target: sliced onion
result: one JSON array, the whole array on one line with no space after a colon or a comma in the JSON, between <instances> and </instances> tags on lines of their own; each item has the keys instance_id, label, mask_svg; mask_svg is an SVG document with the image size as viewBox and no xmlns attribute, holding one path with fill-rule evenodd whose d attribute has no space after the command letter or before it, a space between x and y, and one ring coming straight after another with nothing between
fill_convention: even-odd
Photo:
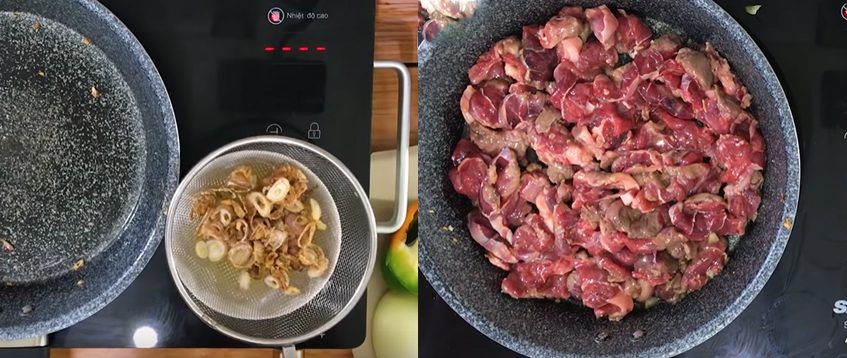
<instances>
[{"instance_id":1,"label":"sliced onion","mask_svg":"<svg viewBox=\"0 0 847 358\"><path fill-rule=\"evenodd\" d=\"M283 292L287 295L296 295L301 293L299 292L301 292L299 288L292 286L290 286L283 290Z\"/></svg>"},{"instance_id":2,"label":"sliced onion","mask_svg":"<svg viewBox=\"0 0 847 358\"><path fill-rule=\"evenodd\" d=\"M223 241L215 239L216 240L210 240L206 242L209 260L213 262L218 262L222 260L226 256L227 250L226 244Z\"/></svg>"},{"instance_id":3,"label":"sliced onion","mask_svg":"<svg viewBox=\"0 0 847 358\"><path fill-rule=\"evenodd\" d=\"M234 246L229 250L228 257L229 262L236 268L247 268L251 266L253 262L253 248L251 244L245 243L239 243Z\"/></svg>"},{"instance_id":4,"label":"sliced onion","mask_svg":"<svg viewBox=\"0 0 847 358\"><path fill-rule=\"evenodd\" d=\"M313 249L314 245L309 245L309 246L302 248L298 254L298 258L301 264L305 266L316 266L318 262L319 257L317 252Z\"/></svg>"},{"instance_id":5,"label":"sliced onion","mask_svg":"<svg viewBox=\"0 0 847 358\"><path fill-rule=\"evenodd\" d=\"M304 208L304 207L303 203L299 200L295 200L293 201L284 205L285 209L290 212L295 213L300 213Z\"/></svg>"},{"instance_id":6,"label":"sliced onion","mask_svg":"<svg viewBox=\"0 0 847 358\"><path fill-rule=\"evenodd\" d=\"M297 225L301 228L301 231L305 229L306 225L309 223L309 219L305 216L301 215L297 215L294 219L294 224Z\"/></svg>"},{"instance_id":7,"label":"sliced onion","mask_svg":"<svg viewBox=\"0 0 847 358\"><path fill-rule=\"evenodd\" d=\"M264 260L265 252L265 248L262 242L258 241L254 241L253 240L252 245L253 253L252 251L253 262L263 262Z\"/></svg>"},{"instance_id":8,"label":"sliced onion","mask_svg":"<svg viewBox=\"0 0 847 358\"><path fill-rule=\"evenodd\" d=\"M272 204L265 196L258 192L252 192L248 194L248 200L255 208L259 214L263 217L269 216L272 209Z\"/></svg>"},{"instance_id":9,"label":"sliced onion","mask_svg":"<svg viewBox=\"0 0 847 358\"><path fill-rule=\"evenodd\" d=\"M232 222L232 218L233 214L228 210L224 208L220 208L222 209L219 209L219 215L218 213L221 222L224 226L228 226Z\"/></svg>"},{"instance_id":10,"label":"sliced onion","mask_svg":"<svg viewBox=\"0 0 847 358\"><path fill-rule=\"evenodd\" d=\"M307 271L307 275L311 278L317 278L323 276L326 271L327 271L327 263L325 257L322 262L315 266L310 267Z\"/></svg>"},{"instance_id":11,"label":"sliced onion","mask_svg":"<svg viewBox=\"0 0 847 358\"><path fill-rule=\"evenodd\" d=\"M322 213L319 203L315 200L315 199L311 198L309 200L311 212L311 216L314 221L318 221L321 219Z\"/></svg>"},{"instance_id":12,"label":"sliced onion","mask_svg":"<svg viewBox=\"0 0 847 358\"><path fill-rule=\"evenodd\" d=\"M267 244L272 250L276 250L283 245L285 241L288 237L287 231L277 229L273 229L269 237Z\"/></svg>"},{"instance_id":13,"label":"sliced onion","mask_svg":"<svg viewBox=\"0 0 847 358\"><path fill-rule=\"evenodd\" d=\"M207 217L199 227L196 235L202 238L221 240L225 237L224 229L218 221L213 221L211 217Z\"/></svg>"},{"instance_id":14,"label":"sliced onion","mask_svg":"<svg viewBox=\"0 0 847 358\"><path fill-rule=\"evenodd\" d=\"M241 204L233 200L229 199L221 201L221 205L227 206L231 208L234 214L239 218L243 218L246 214L245 210L244 209Z\"/></svg>"},{"instance_id":15,"label":"sliced onion","mask_svg":"<svg viewBox=\"0 0 847 358\"><path fill-rule=\"evenodd\" d=\"M270 288L279 289L281 286L280 280L271 275L267 275L264 279L264 283Z\"/></svg>"},{"instance_id":16,"label":"sliced onion","mask_svg":"<svg viewBox=\"0 0 847 358\"><path fill-rule=\"evenodd\" d=\"M307 272L308 276L312 278L322 277L326 272L328 268L329 261L322 249L318 246L313 244L304 249L304 254L309 251L310 251L315 255L314 262L309 268Z\"/></svg>"},{"instance_id":17,"label":"sliced onion","mask_svg":"<svg viewBox=\"0 0 847 358\"><path fill-rule=\"evenodd\" d=\"M268 219L273 220L278 220L284 217L286 211L283 205L281 204L272 204L272 209L268 216Z\"/></svg>"},{"instance_id":18,"label":"sliced onion","mask_svg":"<svg viewBox=\"0 0 847 358\"><path fill-rule=\"evenodd\" d=\"M209 257L209 253L207 245L208 244L204 241L197 241L195 245L195 252L198 257L202 259L206 259Z\"/></svg>"},{"instance_id":19,"label":"sliced onion","mask_svg":"<svg viewBox=\"0 0 847 358\"><path fill-rule=\"evenodd\" d=\"M239 219L234 221L234 231L238 236L234 237L239 241L245 241L248 237L249 231L249 227L247 223L244 219Z\"/></svg>"},{"instance_id":20,"label":"sliced onion","mask_svg":"<svg viewBox=\"0 0 847 358\"><path fill-rule=\"evenodd\" d=\"M250 274L246 271L242 271L239 273L238 280L239 288L245 291L249 289L252 279Z\"/></svg>"},{"instance_id":21,"label":"sliced onion","mask_svg":"<svg viewBox=\"0 0 847 358\"><path fill-rule=\"evenodd\" d=\"M268 190L266 196L271 202L276 203L283 201L286 197L290 191L291 185L288 179L284 178L279 178Z\"/></svg>"},{"instance_id":22,"label":"sliced onion","mask_svg":"<svg viewBox=\"0 0 847 358\"><path fill-rule=\"evenodd\" d=\"M246 191L252 189L256 184L256 179L255 175L253 175L251 167L245 165L237 168L232 172L230 174L226 186L240 190Z\"/></svg>"},{"instance_id":23,"label":"sliced onion","mask_svg":"<svg viewBox=\"0 0 847 358\"><path fill-rule=\"evenodd\" d=\"M298 238L297 245L302 248L307 246L312 243L316 228L316 223L310 223L306 225Z\"/></svg>"}]
</instances>

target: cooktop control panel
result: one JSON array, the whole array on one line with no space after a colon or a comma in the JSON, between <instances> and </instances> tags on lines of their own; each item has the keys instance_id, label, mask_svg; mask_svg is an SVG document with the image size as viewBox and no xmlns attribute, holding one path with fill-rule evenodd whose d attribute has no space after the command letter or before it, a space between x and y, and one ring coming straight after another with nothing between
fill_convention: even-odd
<instances>
[{"instance_id":1,"label":"cooktop control panel","mask_svg":"<svg viewBox=\"0 0 847 358\"><path fill-rule=\"evenodd\" d=\"M351 168L367 164L370 143L370 131L375 3L369 2L351 4L349 0L275 0L245 1L241 0L187 1L152 0L143 2L109 1L104 2L134 33L151 56L161 74L171 96L178 122L182 146L183 166L186 170L212 150L231 141L255 135L278 134L311 141L338 156Z\"/></svg>"}]
</instances>

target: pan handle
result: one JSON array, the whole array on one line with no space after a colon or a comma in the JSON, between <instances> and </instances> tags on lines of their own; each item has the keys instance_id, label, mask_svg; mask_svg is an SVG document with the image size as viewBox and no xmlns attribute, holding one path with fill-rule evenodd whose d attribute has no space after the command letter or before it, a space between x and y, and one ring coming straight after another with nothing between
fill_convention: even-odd
<instances>
[{"instance_id":1,"label":"pan handle","mask_svg":"<svg viewBox=\"0 0 847 358\"><path fill-rule=\"evenodd\" d=\"M387 221L377 223L377 233L384 234L396 232L403 224L407 210L409 166L410 126L411 86L411 75L407 66L402 63L394 61L374 61L374 69L393 69L400 77L401 82L400 89L400 108L398 122L398 133L397 133L399 145L396 166L395 201L394 208L394 212L391 219Z\"/></svg>"},{"instance_id":2,"label":"pan handle","mask_svg":"<svg viewBox=\"0 0 847 358\"><path fill-rule=\"evenodd\" d=\"M281 348L280 353L280 358L299 358L303 357L301 352L296 350L295 346L291 345L289 346L285 346Z\"/></svg>"}]
</instances>

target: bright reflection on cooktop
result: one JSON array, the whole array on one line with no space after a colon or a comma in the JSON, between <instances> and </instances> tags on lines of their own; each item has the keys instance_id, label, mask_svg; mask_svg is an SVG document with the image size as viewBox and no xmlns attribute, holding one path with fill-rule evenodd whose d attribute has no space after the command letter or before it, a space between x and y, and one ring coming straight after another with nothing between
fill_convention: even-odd
<instances>
[{"instance_id":1,"label":"bright reflection on cooktop","mask_svg":"<svg viewBox=\"0 0 847 358\"><path fill-rule=\"evenodd\" d=\"M158 341L158 336L156 331L152 328L148 326L144 326L137 328L133 335L133 340L136 347L141 348L148 348L155 347Z\"/></svg>"}]
</instances>

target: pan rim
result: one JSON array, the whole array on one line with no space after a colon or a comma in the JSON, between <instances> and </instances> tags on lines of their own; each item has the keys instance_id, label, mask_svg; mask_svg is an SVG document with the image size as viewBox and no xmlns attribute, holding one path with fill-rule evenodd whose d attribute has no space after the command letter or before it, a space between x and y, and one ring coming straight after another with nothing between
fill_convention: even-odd
<instances>
[{"instance_id":1,"label":"pan rim","mask_svg":"<svg viewBox=\"0 0 847 358\"><path fill-rule=\"evenodd\" d=\"M781 228L773 239L764 261L738 296L722 311L705 324L683 336L666 341L663 345L650 348L636 354L603 355L608 357L663 356L680 354L704 342L731 323L756 297L775 270L789 239L792 229ZM799 142L792 112L785 92L772 65L750 35L730 14L711 0L692 2L713 18L731 26L726 32L737 32L740 39L753 47L752 56L765 59L762 76L778 85L774 107L779 109L782 130L786 141L786 156L789 162L785 186L784 197L783 217L795 218L800 190L800 164ZM516 352L531 355L566 355L576 357L582 357L586 355L555 351L547 347L538 346L494 326L491 321L482 315L469 309L449 286L444 284L439 266L427 253L427 245L425 239L421 246L421 271L437 293L441 296L451 309L477 330L496 342ZM436 53L443 37L438 37L430 48L429 53ZM425 61L421 66L421 83L425 79L427 66ZM429 178L424 177L423 181L441 180L441 178ZM485 6L481 6L477 14L484 11ZM426 136L422 134L422 141L426 141ZM424 209L421 215L428 216ZM442 31L450 31L449 27ZM458 27L464 26L459 22Z\"/></svg>"}]
</instances>

